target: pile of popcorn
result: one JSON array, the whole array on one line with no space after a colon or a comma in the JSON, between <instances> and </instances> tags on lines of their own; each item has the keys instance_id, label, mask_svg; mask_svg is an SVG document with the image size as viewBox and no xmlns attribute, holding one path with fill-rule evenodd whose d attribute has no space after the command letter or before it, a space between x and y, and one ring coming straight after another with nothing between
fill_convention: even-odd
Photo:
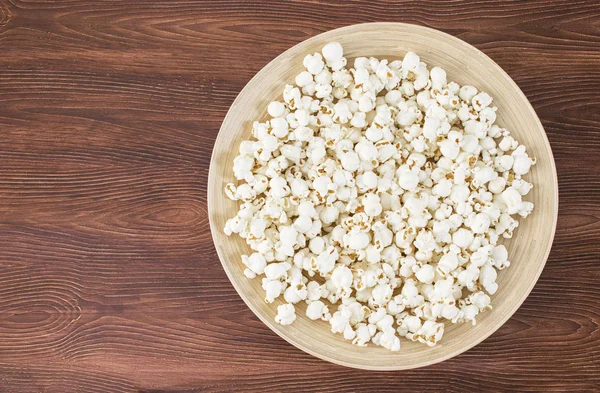
<instances>
[{"instance_id":1,"label":"pile of popcorn","mask_svg":"<svg viewBox=\"0 0 600 393\"><path fill-rule=\"evenodd\" d=\"M333 41L322 48L322 52L306 55L303 64L306 70L297 75L294 85L285 85L283 100L268 104L269 121L253 123L252 140L242 141L233 168L238 184L227 184L224 191L229 198L241 203L238 213L226 222L225 233L241 235L254 252L241 257L245 274L250 280L260 275L268 304L283 296L286 303L277 307L276 322L287 326L296 319L295 303L306 302L306 317L330 322L331 330L360 347L371 343L396 351L400 349L400 337L433 346L443 337L445 321L474 323L478 314L491 308L490 298L497 290L497 271L510 265L506 247L498 243L500 238L511 238L518 222L513 215L527 217L534 205L522 199L533 186L522 178L535 162L507 130L495 125L497 107L492 106L492 96L475 88L447 81L446 72L440 67L428 68L415 53L408 52L400 62L359 57L349 69L340 44Z\"/></svg>"}]
</instances>

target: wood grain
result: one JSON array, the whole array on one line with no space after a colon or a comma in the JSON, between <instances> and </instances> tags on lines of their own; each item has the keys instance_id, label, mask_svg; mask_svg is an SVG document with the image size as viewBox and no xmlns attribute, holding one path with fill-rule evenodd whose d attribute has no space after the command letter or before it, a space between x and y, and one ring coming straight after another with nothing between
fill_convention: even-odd
<instances>
[{"instance_id":1,"label":"wood grain","mask_svg":"<svg viewBox=\"0 0 600 393\"><path fill-rule=\"evenodd\" d=\"M600 151L600 4L594 1L458 1L384 2L350 1L321 2L229 1L14 1L0 0L0 245L0 392L93 392L360 391L598 391L600 386L600 170L597 164ZM404 21L437 28L477 46L507 71L529 98L544 125L555 156L560 185L559 221L552 253L537 285L514 317L480 345L450 361L408 372L380 373L351 370L322 362L290 346L257 320L235 292L218 261L208 230L206 199L209 156L220 125L235 96L257 71L286 49L314 35L344 25L373 21Z\"/></svg>"}]
</instances>

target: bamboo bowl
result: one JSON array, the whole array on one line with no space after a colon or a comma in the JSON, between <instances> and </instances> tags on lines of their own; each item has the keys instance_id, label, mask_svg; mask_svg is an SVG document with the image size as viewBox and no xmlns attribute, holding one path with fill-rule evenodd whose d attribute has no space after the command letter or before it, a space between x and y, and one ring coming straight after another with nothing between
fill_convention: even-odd
<instances>
[{"instance_id":1,"label":"bamboo bowl","mask_svg":"<svg viewBox=\"0 0 600 393\"><path fill-rule=\"evenodd\" d=\"M399 23L371 23L350 26L330 31L311 38L286 51L268 64L245 86L232 105L224 120L214 147L210 167L208 190L208 207L211 230L217 253L226 272L234 287L251 310L278 335L296 347L319 358L348 367L376 370L398 370L420 367L446 360L471 348L489 336L513 315L531 291L541 272L548 257L556 228L558 205L558 183L552 152L544 130L530 103L512 79L492 60L476 48L452 36L429 28ZM309 320L304 314L305 305L297 305L297 319L292 325L282 326L274 322L277 307L282 301L266 305L260 279L250 280L244 276L240 255L251 251L237 234L228 238L223 232L225 221L236 213L237 203L227 199L223 192L224 185L233 181L232 164L241 140L249 138L252 121L266 118L266 107L270 101L280 98L285 84L292 83L295 77L302 69L302 62L305 55L319 50L330 41L337 41L342 44L350 65L357 56L373 56L390 60L401 59L407 51L415 51L430 67L441 66L447 71L448 79L462 84L470 84L491 94L498 109L497 124L509 129L538 161L526 178L535 185L526 199L535 203L534 213L522 221L513 238L504 243L508 249L511 266L500 273L498 278L499 290L492 298L493 309L478 316L476 327L468 323L455 324L447 323L442 342L433 348L401 338L401 350L395 353L373 345L358 347L330 332L329 323Z\"/></svg>"}]
</instances>

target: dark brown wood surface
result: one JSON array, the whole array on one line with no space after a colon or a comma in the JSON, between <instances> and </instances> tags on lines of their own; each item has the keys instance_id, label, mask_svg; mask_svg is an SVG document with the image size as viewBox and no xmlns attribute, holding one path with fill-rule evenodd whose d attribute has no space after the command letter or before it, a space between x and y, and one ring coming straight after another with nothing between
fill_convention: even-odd
<instances>
[{"instance_id":1,"label":"dark brown wood surface","mask_svg":"<svg viewBox=\"0 0 600 393\"><path fill-rule=\"evenodd\" d=\"M600 4L596 1L410 1L398 2L342 1L232 1L0 0L0 392L261 392L510 391L517 392L600 391ZM560 216L554 245L544 272L528 299L510 321L483 343L456 358L430 367L406 372L377 373L347 369L318 360L292 347L266 328L243 303L224 274L211 241L206 206L207 175L212 146L222 120L234 98L253 75L282 51L309 37L339 26L370 21L403 21L438 28L477 46L504 68L528 96L546 128L555 156L560 185Z\"/></svg>"}]
</instances>

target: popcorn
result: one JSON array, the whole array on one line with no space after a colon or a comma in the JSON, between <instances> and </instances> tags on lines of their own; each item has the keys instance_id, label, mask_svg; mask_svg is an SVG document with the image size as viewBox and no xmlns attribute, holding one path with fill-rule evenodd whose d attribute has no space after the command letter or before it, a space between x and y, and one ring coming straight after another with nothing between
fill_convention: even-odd
<instances>
[{"instance_id":1,"label":"popcorn","mask_svg":"<svg viewBox=\"0 0 600 393\"><path fill-rule=\"evenodd\" d=\"M345 330L350 327L349 322L351 314L349 310L345 310L343 311L336 311L329 320L330 326L331 324L331 329L332 333L344 333Z\"/></svg>"},{"instance_id":2,"label":"popcorn","mask_svg":"<svg viewBox=\"0 0 600 393\"><path fill-rule=\"evenodd\" d=\"M353 277L351 270L347 267L343 265L338 265L333 271L331 275L331 280L335 287L339 289L343 289L348 288L352 285Z\"/></svg>"},{"instance_id":3,"label":"popcorn","mask_svg":"<svg viewBox=\"0 0 600 393\"><path fill-rule=\"evenodd\" d=\"M321 54L317 52L313 55L308 54L304 59L303 64L306 69L313 75L318 75L323 69L325 65Z\"/></svg>"},{"instance_id":4,"label":"popcorn","mask_svg":"<svg viewBox=\"0 0 600 393\"><path fill-rule=\"evenodd\" d=\"M254 158L246 155L243 156L241 155L234 159L233 165L233 169L234 175L238 180L242 180L242 179L246 180L251 178L251 170L254 165Z\"/></svg>"},{"instance_id":5,"label":"popcorn","mask_svg":"<svg viewBox=\"0 0 600 393\"><path fill-rule=\"evenodd\" d=\"M370 240L368 234L359 230L353 230L349 232L344 236L344 246L350 249L355 250L360 250L365 249L368 245Z\"/></svg>"},{"instance_id":6,"label":"popcorn","mask_svg":"<svg viewBox=\"0 0 600 393\"><path fill-rule=\"evenodd\" d=\"M438 341L442 338L444 331L444 324L435 322L430 320L426 320L416 333L412 334L407 334L407 337L414 341L418 341L422 343L426 344L431 347L435 346Z\"/></svg>"},{"instance_id":7,"label":"popcorn","mask_svg":"<svg viewBox=\"0 0 600 393\"><path fill-rule=\"evenodd\" d=\"M372 193L368 193L363 196L362 203L364 207L364 211L368 216L372 217L379 216L382 211L382 207L379 196Z\"/></svg>"},{"instance_id":8,"label":"popcorn","mask_svg":"<svg viewBox=\"0 0 600 393\"><path fill-rule=\"evenodd\" d=\"M420 282L425 283L431 283L435 275L435 270L433 266L431 265L426 264L421 267L415 272L415 276Z\"/></svg>"},{"instance_id":9,"label":"popcorn","mask_svg":"<svg viewBox=\"0 0 600 393\"><path fill-rule=\"evenodd\" d=\"M288 262L282 262L280 263L271 263L267 266L263 268L266 278L270 280L278 280L287 277L287 271L290 270L291 266Z\"/></svg>"},{"instance_id":10,"label":"popcorn","mask_svg":"<svg viewBox=\"0 0 600 393\"><path fill-rule=\"evenodd\" d=\"M418 185L419 181L418 175L407 165L401 165L396 172L396 176L398 180L398 185L403 189L407 191L414 191Z\"/></svg>"},{"instance_id":11,"label":"popcorn","mask_svg":"<svg viewBox=\"0 0 600 393\"><path fill-rule=\"evenodd\" d=\"M458 257L457 253L451 251L441 257L438 264L436 271L442 276L444 276L455 270L458 266L459 260L458 262Z\"/></svg>"},{"instance_id":12,"label":"popcorn","mask_svg":"<svg viewBox=\"0 0 600 393\"><path fill-rule=\"evenodd\" d=\"M306 315L309 319L314 320L321 319L326 321L331 318L328 308L322 301L318 300L310 303L307 307L306 311Z\"/></svg>"},{"instance_id":13,"label":"popcorn","mask_svg":"<svg viewBox=\"0 0 600 393\"><path fill-rule=\"evenodd\" d=\"M479 282L485 289L488 293L493 294L495 293L498 287L496 283L497 274L496 270L491 264L487 264L483 266L482 265L479 277Z\"/></svg>"},{"instance_id":14,"label":"popcorn","mask_svg":"<svg viewBox=\"0 0 600 393\"><path fill-rule=\"evenodd\" d=\"M294 222L293 226L297 231L298 232L303 234L308 232L312 227L313 223L312 219L307 215L299 215Z\"/></svg>"},{"instance_id":15,"label":"popcorn","mask_svg":"<svg viewBox=\"0 0 600 393\"><path fill-rule=\"evenodd\" d=\"M339 254L335 248L330 245L323 253L319 254L316 260L316 268L312 269L317 271L323 276L325 276L331 272L339 256Z\"/></svg>"},{"instance_id":16,"label":"popcorn","mask_svg":"<svg viewBox=\"0 0 600 393\"><path fill-rule=\"evenodd\" d=\"M378 337L379 345L383 346L383 347L392 351L400 351L400 342L399 338L395 334L395 330L391 328L379 333L378 332Z\"/></svg>"},{"instance_id":17,"label":"popcorn","mask_svg":"<svg viewBox=\"0 0 600 393\"><path fill-rule=\"evenodd\" d=\"M514 162L512 167L515 174L520 175L524 175L528 173L530 169L531 165L535 164L535 160L532 160L525 152L524 146L520 146L512 152L512 157L514 158Z\"/></svg>"},{"instance_id":18,"label":"popcorn","mask_svg":"<svg viewBox=\"0 0 600 393\"><path fill-rule=\"evenodd\" d=\"M415 333L422 327L422 322L420 318L416 316L412 315L407 315L409 316L404 317L399 325L398 331L402 336L406 336L407 333Z\"/></svg>"},{"instance_id":19,"label":"popcorn","mask_svg":"<svg viewBox=\"0 0 600 393\"><path fill-rule=\"evenodd\" d=\"M502 177L497 177L496 179L492 180L488 183L488 190L491 192L495 194L500 194L505 188L506 184L506 180Z\"/></svg>"},{"instance_id":20,"label":"popcorn","mask_svg":"<svg viewBox=\"0 0 600 393\"><path fill-rule=\"evenodd\" d=\"M524 179L536 162L509 132L495 124L497 110L490 95L472 86L461 86L451 80L441 67L428 68L415 53L409 52L399 61L361 57L348 66L341 44L333 42L303 59L304 69L284 90L282 99L267 104L268 121L252 123L252 140L242 141L232 167L236 181L225 185L225 196L240 204L238 213L226 221L224 232L228 235L235 233L245 239L252 252L241 257L245 276L251 279L261 276L267 304L283 297L286 303L277 307L276 322L287 326L296 320L295 305L305 301L307 319L328 321L332 330L358 346L379 345L393 351L400 350L401 340L407 339L433 346L442 339L445 323L475 322L479 313L492 309L492 295L498 291L498 271L510 266L508 250L498 240L512 237L519 224L515 217L526 217L533 211L533 204L525 200L533 185Z\"/></svg>"},{"instance_id":21,"label":"popcorn","mask_svg":"<svg viewBox=\"0 0 600 393\"><path fill-rule=\"evenodd\" d=\"M471 245L473 241L474 237L473 232L465 228L460 228L456 230L452 236L452 240L455 245L459 247L464 249Z\"/></svg>"},{"instance_id":22,"label":"popcorn","mask_svg":"<svg viewBox=\"0 0 600 393\"><path fill-rule=\"evenodd\" d=\"M249 270L256 274L264 274L266 265L266 260L264 256L256 252L249 256L242 255L242 262L247 266Z\"/></svg>"},{"instance_id":23,"label":"popcorn","mask_svg":"<svg viewBox=\"0 0 600 393\"><path fill-rule=\"evenodd\" d=\"M307 300L310 301L315 301L324 297L327 297L328 293L326 289L316 281L310 281L306 284L307 290Z\"/></svg>"},{"instance_id":24,"label":"popcorn","mask_svg":"<svg viewBox=\"0 0 600 393\"><path fill-rule=\"evenodd\" d=\"M408 52L405 56L402 62L402 75L405 80L411 74L415 74L418 72L420 64L420 60L419 56L412 52Z\"/></svg>"},{"instance_id":25,"label":"popcorn","mask_svg":"<svg viewBox=\"0 0 600 393\"><path fill-rule=\"evenodd\" d=\"M482 111L483 109L488 107L491 103L492 99L490 95L484 92L480 92L473 97L471 101L472 101L473 109L478 112Z\"/></svg>"},{"instance_id":26,"label":"popcorn","mask_svg":"<svg viewBox=\"0 0 600 393\"><path fill-rule=\"evenodd\" d=\"M446 71L439 67L435 67L431 69L430 73L432 89L437 90L441 90L446 84Z\"/></svg>"},{"instance_id":27,"label":"popcorn","mask_svg":"<svg viewBox=\"0 0 600 393\"><path fill-rule=\"evenodd\" d=\"M477 94L477 90L474 86L465 85L460 88L459 93L460 98L465 101L470 102L475 95Z\"/></svg>"},{"instance_id":28,"label":"popcorn","mask_svg":"<svg viewBox=\"0 0 600 393\"><path fill-rule=\"evenodd\" d=\"M370 329L369 325L363 323L358 325L355 331L356 335L352 342L354 345L361 346L366 346L368 341L370 341L374 333L374 329Z\"/></svg>"},{"instance_id":29,"label":"popcorn","mask_svg":"<svg viewBox=\"0 0 600 393\"><path fill-rule=\"evenodd\" d=\"M285 283L279 280L269 280L268 278L264 278L262 282L262 287L265 291L265 300L267 303L271 303L283 293L286 287Z\"/></svg>"},{"instance_id":30,"label":"popcorn","mask_svg":"<svg viewBox=\"0 0 600 393\"><path fill-rule=\"evenodd\" d=\"M335 41L324 46L322 50L323 56L326 61L328 66L329 66L334 70L338 70L342 68L342 67L346 65L346 60L343 56L343 49L341 45Z\"/></svg>"},{"instance_id":31,"label":"popcorn","mask_svg":"<svg viewBox=\"0 0 600 393\"><path fill-rule=\"evenodd\" d=\"M296 318L295 309L292 304L285 304L277 307L278 314L275 318L276 322L282 325L288 325L293 323Z\"/></svg>"},{"instance_id":32,"label":"popcorn","mask_svg":"<svg viewBox=\"0 0 600 393\"><path fill-rule=\"evenodd\" d=\"M522 201L522 197L520 193L513 187L508 187L510 188L505 189L500 196L500 198L505 205L506 206L506 210L508 214L515 214L520 210Z\"/></svg>"},{"instance_id":33,"label":"popcorn","mask_svg":"<svg viewBox=\"0 0 600 393\"><path fill-rule=\"evenodd\" d=\"M274 101L270 103L269 104L267 110L268 114L273 118L277 118L282 117L285 111L285 105L282 103L278 101Z\"/></svg>"},{"instance_id":34,"label":"popcorn","mask_svg":"<svg viewBox=\"0 0 600 393\"><path fill-rule=\"evenodd\" d=\"M490 298L488 295L481 291L469 295L468 300L469 302L478 308L480 312L485 310L489 308L491 308L490 303Z\"/></svg>"},{"instance_id":35,"label":"popcorn","mask_svg":"<svg viewBox=\"0 0 600 393\"><path fill-rule=\"evenodd\" d=\"M475 216L470 225L471 230L475 234L482 234L486 233L489 228L491 224L491 219L486 214L480 213L476 215Z\"/></svg>"},{"instance_id":36,"label":"popcorn","mask_svg":"<svg viewBox=\"0 0 600 393\"><path fill-rule=\"evenodd\" d=\"M393 288L388 284L378 284L373 288L372 293L372 297L373 303L379 305L383 305L390 301L393 292Z\"/></svg>"}]
</instances>

